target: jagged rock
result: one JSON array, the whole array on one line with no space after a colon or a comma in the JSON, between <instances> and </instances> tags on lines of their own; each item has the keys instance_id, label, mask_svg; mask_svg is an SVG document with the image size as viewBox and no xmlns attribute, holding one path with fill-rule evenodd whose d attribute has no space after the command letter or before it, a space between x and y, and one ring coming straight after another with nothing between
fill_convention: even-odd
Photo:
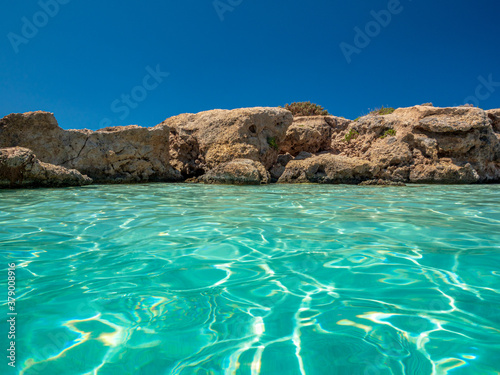
<instances>
[{"instance_id":1,"label":"jagged rock","mask_svg":"<svg viewBox=\"0 0 500 375\"><path fill-rule=\"evenodd\" d=\"M368 115L352 121L332 116L293 117L289 111L279 108L246 108L234 110L216 110L193 114L184 114L170 118L153 128L143 128L135 125L97 130L62 130L51 113L37 112L9 115L0 120L0 147L22 146L31 149L42 162L73 168L92 177L97 182L112 182L174 181L181 180L227 183L308 182L335 183L358 183L368 180L384 180L396 182L443 183L477 183L500 182L500 108L487 111L472 107L437 108L428 104L398 109L387 115Z\"/></svg>"},{"instance_id":2,"label":"jagged rock","mask_svg":"<svg viewBox=\"0 0 500 375\"><path fill-rule=\"evenodd\" d=\"M185 183L199 183L203 182L199 179L203 176L199 177L191 177L183 181Z\"/></svg>"},{"instance_id":3,"label":"jagged rock","mask_svg":"<svg viewBox=\"0 0 500 375\"><path fill-rule=\"evenodd\" d=\"M286 168L282 165L278 163L274 165L273 166L269 171L271 179L271 182L275 183L276 182L277 182L284 172Z\"/></svg>"},{"instance_id":4,"label":"jagged rock","mask_svg":"<svg viewBox=\"0 0 500 375\"><path fill-rule=\"evenodd\" d=\"M412 170L410 176L410 181L414 183L422 183L429 184L433 183L440 184L471 184L479 181L479 174L468 164L462 167L456 165L452 163L437 163L439 164L425 165L416 165Z\"/></svg>"},{"instance_id":5,"label":"jagged rock","mask_svg":"<svg viewBox=\"0 0 500 375\"><path fill-rule=\"evenodd\" d=\"M277 162L277 164L279 164L283 166L286 166L288 163L289 162L295 158L290 154L288 153L284 154L282 154L278 155Z\"/></svg>"},{"instance_id":6,"label":"jagged rock","mask_svg":"<svg viewBox=\"0 0 500 375\"><path fill-rule=\"evenodd\" d=\"M270 183L270 177L264 166L259 162L248 159L237 159L220 164L199 178L200 182L216 184L256 185L265 184Z\"/></svg>"},{"instance_id":7,"label":"jagged rock","mask_svg":"<svg viewBox=\"0 0 500 375\"><path fill-rule=\"evenodd\" d=\"M416 181L431 181L435 178L435 182L452 183L455 177L455 183L471 182L500 182L500 141L492 126L497 113L493 110L487 113L481 109L472 107L462 107L442 108L427 106L416 106L408 108L401 108L388 115L367 115L350 124L343 134L334 134L332 141L337 154L366 159L379 166L380 170L376 177L389 180L405 182ZM462 169L468 162L479 178L477 179L472 171ZM348 143L344 137L350 132L356 135Z\"/></svg>"},{"instance_id":8,"label":"jagged rock","mask_svg":"<svg viewBox=\"0 0 500 375\"><path fill-rule=\"evenodd\" d=\"M486 112L492 123L493 130L497 133L500 133L500 109L493 109L486 111Z\"/></svg>"},{"instance_id":9,"label":"jagged rock","mask_svg":"<svg viewBox=\"0 0 500 375\"><path fill-rule=\"evenodd\" d=\"M294 158L291 154L287 153L285 154L278 155L276 164L274 164L270 170L269 170L271 178L271 182L277 182L285 170L285 168L289 161L293 160Z\"/></svg>"},{"instance_id":10,"label":"jagged rock","mask_svg":"<svg viewBox=\"0 0 500 375\"><path fill-rule=\"evenodd\" d=\"M267 170L275 164L278 153L277 148L283 140L287 129L293 121L292 113L282 108L270 108L259 107L230 110L215 110L194 114L184 114L167 119L155 128L169 127L171 131L170 135L171 143L171 164L186 177L198 176L214 168L218 165L239 158L255 160L263 164Z\"/></svg>"},{"instance_id":11,"label":"jagged rock","mask_svg":"<svg viewBox=\"0 0 500 375\"><path fill-rule=\"evenodd\" d=\"M331 140L333 132L345 130L350 122L350 120L333 116L301 116L295 117L293 122L286 132L286 136L283 142L280 146L280 153L289 153L294 156L298 155L302 151L313 153L331 150Z\"/></svg>"},{"instance_id":12,"label":"jagged rock","mask_svg":"<svg viewBox=\"0 0 500 375\"><path fill-rule=\"evenodd\" d=\"M19 147L13 147L11 148L4 148L0 149L0 188L40 187L53 187L76 186L87 185L92 183L92 179L82 174L74 169L69 169L62 167L39 161L31 150Z\"/></svg>"},{"instance_id":13,"label":"jagged rock","mask_svg":"<svg viewBox=\"0 0 500 375\"><path fill-rule=\"evenodd\" d=\"M170 181L180 179L180 175L169 165L169 127L155 128L143 128L135 125L109 128L93 131L85 129L81 130L65 130L59 127L52 113L38 111L21 114L12 114L0 119L0 147L22 146L31 149L41 161L79 170L93 178L95 182L114 182Z\"/></svg>"},{"instance_id":14,"label":"jagged rock","mask_svg":"<svg viewBox=\"0 0 500 375\"><path fill-rule=\"evenodd\" d=\"M313 155L312 153L304 151L302 151L293 159L296 160L303 160L312 157Z\"/></svg>"},{"instance_id":15,"label":"jagged rock","mask_svg":"<svg viewBox=\"0 0 500 375\"><path fill-rule=\"evenodd\" d=\"M397 142L395 137L387 137L383 139L376 139L372 144L369 150L365 153L365 157L378 165L382 168L386 168L390 166L395 166L410 163L413 157L412 153L408 145L402 142Z\"/></svg>"},{"instance_id":16,"label":"jagged rock","mask_svg":"<svg viewBox=\"0 0 500 375\"><path fill-rule=\"evenodd\" d=\"M485 129L489 127L486 115L484 111L478 108L433 108L433 110L422 110L421 107L413 107L411 108L401 108L395 111L395 116L403 117L416 120L414 124L415 129L431 133L447 133L468 132L474 129Z\"/></svg>"},{"instance_id":17,"label":"jagged rock","mask_svg":"<svg viewBox=\"0 0 500 375\"><path fill-rule=\"evenodd\" d=\"M279 179L277 183L309 183L350 184L357 184L365 180L373 179L374 175L377 171L373 164L365 160L324 153L325 154L313 155L306 157L303 154L301 158L294 159L288 163L284 172Z\"/></svg>"},{"instance_id":18,"label":"jagged rock","mask_svg":"<svg viewBox=\"0 0 500 375\"><path fill-rule=\"evenodd\" d=\"M380 179L376 179L374 180L370 180L364 181L359 184L361 186L375 186L373 185L380 186L406 186L406 184L399 182L392 181Z\"/></svg>"}]
</instances>

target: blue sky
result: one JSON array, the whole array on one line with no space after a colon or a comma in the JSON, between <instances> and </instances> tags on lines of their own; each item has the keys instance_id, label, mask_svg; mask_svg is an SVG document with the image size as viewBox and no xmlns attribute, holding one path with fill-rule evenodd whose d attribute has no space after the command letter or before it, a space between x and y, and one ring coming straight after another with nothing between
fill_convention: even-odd
<instances>
[{"instance_id":1,"label":"blue sky","mask_svg":"<svg viewBox=\"0 0 500 375\"><path fill-rule=\"evenodd\" d=\"M97 129L104 126L133 124L153 126L173 115L219 108L227 109L257 106L276 106L295 101L311 101L322 105L333 114L353 119L380 105L399 107L430 102L437 106L459 105L468 100L486 109L500 107L500 25L498 18L500 3L495 0L473 1L429 0L318 1L208 0L146 1L42 0L38 1L4 1L0 8L0 117L10 113L43 110L54 112L61 127Z\"/></svg>"}]
</instances>

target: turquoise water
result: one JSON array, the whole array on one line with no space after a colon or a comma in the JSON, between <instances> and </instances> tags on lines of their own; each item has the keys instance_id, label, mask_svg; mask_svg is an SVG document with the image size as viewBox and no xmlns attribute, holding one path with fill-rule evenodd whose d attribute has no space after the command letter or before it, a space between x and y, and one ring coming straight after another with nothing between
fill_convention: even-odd
<instances>
[{"instance_id":1,"label":"turquoise water","mask_svg":"<svg viewBox=\"0 0 500 375\"><path fill-rule=\"evenodd\" d=\"M6 292L7 264L15 261L17 282L16 371L12 372L3 359L0 373L52 374L242 374L254 375L307 374L500 374L500 186L442 186L376 187L302 185L254 187L212 186L182 184L150 184L129 186L91 186L83 188L0 191L0 235L2 279L0 287ZM2 291L2 342L7 349L5 319L7 308Z\"/></svg>"}]
</instances>

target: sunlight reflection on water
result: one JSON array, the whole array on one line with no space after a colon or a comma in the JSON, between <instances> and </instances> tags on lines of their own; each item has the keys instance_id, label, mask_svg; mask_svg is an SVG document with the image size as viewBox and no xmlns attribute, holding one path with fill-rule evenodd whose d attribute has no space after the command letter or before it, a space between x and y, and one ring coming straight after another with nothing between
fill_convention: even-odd
<instances>
[{"instance_id":1,"label":"sunlight reflection on water","mask_svg":"<svg viewBox=\"0 0 500 375\"><path fill-rule=\"evenodd\" d=\"M127 186L91 186L83 188L0 191L0 236L3 264L17 263L19 325L18 352L21 374L311 374L499 374L500 332L500 192L499 186L440 186L374 187L305 185L252 187L212 186L182 184L148 184Z\"/></svg>"}]
</instances>

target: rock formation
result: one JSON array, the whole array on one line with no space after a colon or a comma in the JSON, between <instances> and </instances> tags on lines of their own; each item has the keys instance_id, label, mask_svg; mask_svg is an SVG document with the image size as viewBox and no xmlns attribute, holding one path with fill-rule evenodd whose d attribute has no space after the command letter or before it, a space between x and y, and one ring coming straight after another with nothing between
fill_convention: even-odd
<instances>
[{"instance_id":1,"label":"rock formation","mask_svg":"<svg viewBox=\"0 0 500 375\"><path fill-rule=\"evenodd\" d=\"M373 177L378 171L376 166L366 160L353 157L348 157L326 153L315 155L305 153L301 153L298 157L288 163L284 172L280 177L278 183L305 183L309 182L314 183L343 184L357 184L367 180L373 179Z\"/></svg>"},{"instance_id":2,"label":"rock formation","mask_svg":"<svg viewBox=\"0 0 500 375\"><path fill-rule=\"evenodd\" d=\"M83 175L76 170L50 164L39 161L31 150L19 147L14 147L10 148L4 148L0 149L0 188L39 187L53 187L76 186L87 185L92 183L92 179Z\"/></svg>"},{"instance_id":3,"label":"rock formation","mask_svg":"<svg viewBox=\"0 0 500 375\"><path fill-rule=\"evenodd\" d=\"M234 160L220 164L199 178L200 182L208 183L223 184L248 185L257 185L269 183L270 179L269 173L261 163L250 159L236 159Z\"/></svg>"},{"instance_id":4,"label":"rock formation","mask_svg":"<svg viewBox=\"0 0 500 375\"><path fill-rule=\"evenodd\" d=\"M96 131L86 130L65 130L59 127L55 118L52 113L38 111L21 114L12 114L0 119L0 147L8 147L19 146L31 149L41 161L74 169L90 176L95 182L112 183L180 180L180 175L173 170L169 163L169 127L153 128L144 128L137 126L127 126L107 128Z\"/></svg>"},{"instance_id":5,"label":"rock formation","mask_svg":"<svg viewBox=\"0 0 500 375\"><path fill-rule=\"evenodd\" d=\"M485 111L492 122L492 126L494 131L499 134L499 138L500 136L500 109L493 109L491 110Z\"/></svg>"},{"instance_id":6,"label":"rock formation","mask_svg":"<svg viewBox=\"0 0 500 375\"><path fill-rule=\"evenodd\" d=\"M359 184L361 186L374 186L372 185L381 186L405 186L407 185L401 182L397 182L386 180L381 179L375 180L377 179L373 180L366 180Z\"/></svg>"},{"instance_id":7,"label":"rock formation","mask_svg":"<svg viewBox=\"0 0 500 375\"><path fill-rule=\"evenodd\" d=\"M0 147L22 146L31 149L42 162L75 169L102 183L190 180L198 182L232 184L300 183L309 182L319 183L380 184L385 185L411 183L463 184L500 182L500 109L486 111L472 107L437 108L427 104L408 108L400 108L389 114L381 115L370 114L353 121L333 116L294 117L286 109L265 107L207 111L196 114L184 114L170 118L152 128L144 128L134 125L97 130L62 130L51 113L37 112L9 115L0 120Z\"/></svg>"},{"instance_id":8,"label":"rock formation","mask_svg":"<svg viewBox=\"0 0 500 375\"><path fill-rule=\"evenodd\" d=\"M343 118L332 116L302 116L295 117L291 126L287 129L285 139L280 145L280 152L284 154L288 153L294 156L298 155L301 151L312 153L316 153L331 150L331 139L334 132L345 130L351 121Z\"/></svg>"},{"instance_id":9,"label":"rock formation","mask_svg":"<svg viewBox=\"0 0 500 375\"><path fill-rule=\"evenodd\" d=\"M278 155L278 147L284 139L287 129L293 121L293 115L286 109L257 107L231 110L215 110L203 112L196 114L184 114L169 118L154 129L170 128L170 150L171 164L186 178L202 175L221 164L237 159L250 159L261 163L266 169L270 169L275 162Z\"/></svg>"},{"instance_id":10,"label":"rock formation","mask_svg":"<svg viewBox=\"0 0 500 375\"><path fill-rule=\"evenodd\" d=\"M323 115L308 119L306 123L301 117L296 120L287 134L294 134L299 125L303 125L302 134L310 133L316 135L315 140L308 143L300 140L301 147L288 147L282 151L298 152L302 146L307 150L313 149L344 157L341 161L319 154L310 157L297 163L293 161L289 162L284 169L275 165L273 177L277 177L276 171L281 172L279 182L298 182L306 180L310 182L333 182L339 180L322 176L344 166L350 159L355 166L363 161L371 163L371 177L366 173L356 175L352 182L356 181L360 178L401 182L453 184L470 183L500 182L500 139L499 128L500 110L484 111L478 108L466 107L439 108L427 105L396 109L395 113L384 115L369 115L348 123L338 123L330 128L331 136L327 130L320 132L316 129L325 129ZM317 168L319 172L310 172Z\"/></svg>"}]
</instances>

